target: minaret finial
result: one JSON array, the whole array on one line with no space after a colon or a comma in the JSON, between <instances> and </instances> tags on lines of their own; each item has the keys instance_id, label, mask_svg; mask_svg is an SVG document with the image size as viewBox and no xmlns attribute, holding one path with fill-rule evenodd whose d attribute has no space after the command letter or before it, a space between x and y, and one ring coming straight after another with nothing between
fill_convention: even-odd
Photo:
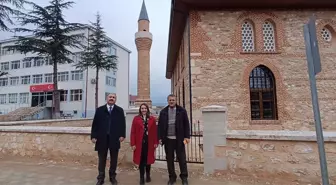
<instances>
[{"instance_id":1,"label":"minaret finial","mask_svg":"<svg viewBox=\"0 0 336 185\"><path fill-rule=\"evenodd\" d=\"M146 20L149 21L148 15L145 3L145 1L143 0L143 1L139 17L138 21L142 20Z\"/></svg>"}]
</instances>

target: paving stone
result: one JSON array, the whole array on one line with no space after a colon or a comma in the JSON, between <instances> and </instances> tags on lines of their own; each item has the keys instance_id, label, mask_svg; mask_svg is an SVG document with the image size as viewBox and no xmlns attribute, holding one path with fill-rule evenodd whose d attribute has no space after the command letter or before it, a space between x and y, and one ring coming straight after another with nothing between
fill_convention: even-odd
<instances>
[{"instance_id":1,"label":"paving stone","mask_svg":"<svg viewBox=\"0 0 336 185\"><path fill-rule=\"evenodd\" d=\"M0 161L0 185L94 185L96 182L97 169L93 167L89 168L74 167L70 165L53 165L24 162L6 161ZM120 185L131 185L138 184L138 171L130 171L120 170L117 176ZM222 182L218 181L213 181L197 179L192 178L194 179L190 179L190 184L195 185L205 185L203 184L212 185L218 184L225 185L242 185L235 183L230 183L226 184ZM152 179L154 181L150 184L166 184L167 180L167 174L163 174L160 172L156 172L152 171ZM105 184L109 185L108 180L108 174L105 180Z\"/></svg>"}]
</instances>

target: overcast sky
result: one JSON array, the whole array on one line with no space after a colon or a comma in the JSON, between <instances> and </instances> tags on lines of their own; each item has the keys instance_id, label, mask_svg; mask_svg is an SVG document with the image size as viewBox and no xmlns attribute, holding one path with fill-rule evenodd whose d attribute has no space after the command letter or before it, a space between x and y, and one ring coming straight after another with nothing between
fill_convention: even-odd
<instances>
[{"instance_id":1,"label":"overcast sky","mask_svg":"<svg viewBox=\"0 0 336 185\"><path fill-rule=\"evenodd\" d=\"M108 36L132 51L131 56L130 73L130 84L131 94L136 94L137 85L137 52L134 39L134 35L137 30L137 22L142 4L142 0L73 0L76 4L64 13L68 21L73 22L87 23L90 21L94 22L96 12L99 11L102 17L102 23ZM153 42L151 52L151 96L153 103L166 104L166 97L170 92L170 81L165 78L166 57L167 51L168 36L170 13L170 4L171 0L145 0L148 14L150 21L150 31L153 35ZM33 0L33 2L42 5L46 5L50 0ZM9 38L12 34L0 33L0 39Z\"/></svg>"}]
</instances>

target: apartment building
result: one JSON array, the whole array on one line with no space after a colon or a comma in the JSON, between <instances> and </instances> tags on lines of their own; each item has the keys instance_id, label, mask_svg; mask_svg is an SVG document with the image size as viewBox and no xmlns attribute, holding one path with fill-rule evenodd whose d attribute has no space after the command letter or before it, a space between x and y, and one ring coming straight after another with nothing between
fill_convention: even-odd
<instances>
[{"instance_id":1,"label":"apartment building","mask_svg":"<svg viewBox=\"0 0 336 185\"><path fill-rule=\"evenodd\" d=\"M31 54L24 55L17 51L9 51L3 47L15 44L15 39L0 40L0 71L8 71L8 75L0 78L0 113L5 114L20 107L31 107L38 106L42 104L48 107L52 108L53 74L53 68L49 59L39 59L27 60L26 57L35 56ZM59 64L57 77L58 83L58 87L61 91L60 101L61 101L60 107L61 113L77 117L93 117L95 109L95 69L90 69L82 71L75 68L73 64ZM118 56L118 69L110 71L101 71L99 75L98 86L99 105L105 104L106 99L106 95L110 93L116 93L118 97L118 104L126 110L129 106L129 71L130 55L131 51L109 38L113 46L105 50L109 54ZM89 25L75 32L70 34L82 34L88 37L92 29ZM74 56L71 56L74 62L79 62L81 53L84 51L80 49L73 49ZM84 39L82 43L87 44L87 39Z\"/></svg>"}]
</instances>

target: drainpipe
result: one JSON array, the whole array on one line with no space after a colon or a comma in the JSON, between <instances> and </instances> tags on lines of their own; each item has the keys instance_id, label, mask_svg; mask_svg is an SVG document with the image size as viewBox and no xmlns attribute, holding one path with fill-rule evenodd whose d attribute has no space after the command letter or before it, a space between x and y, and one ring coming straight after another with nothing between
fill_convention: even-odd
<instances>
[{"instance_id":1,"label":"drainpipe","mask_svg":"<svg viewBox=\"0 0 336 185\"><path fill-rule=\"evenodd\" d=\"M188 74L189 80L189 91L190 103L189 107L190 105L190 120L191 124L193 124L192 103L192 84L191 79L192 81L191 76L191 63L190 50L191 52L190 45L191 47L190 40L190 15L188 12L187 19L187 27L188 31L187 29L188 39L188 62L189 76ZM193 129L192 131L193 126L189 127L191 128L191 133L193 133Z\"/></svg>"},{"instance_id":2,"label":"drainpipe","mask_svg":"<svg viewBox=\"0 0 336 185\"><path fill-rule=\"evenodd\" d=\"M85 88L86 88L85 93L85 118L87 118L87 101L88 97L87 99L88 91L88 72L89 68L87 66L86 73ZM90 28L88 28L88 38L87 36L88 48L89 46L89 40L90 32L89 34Z\"/></svg>"}]
</instances>

